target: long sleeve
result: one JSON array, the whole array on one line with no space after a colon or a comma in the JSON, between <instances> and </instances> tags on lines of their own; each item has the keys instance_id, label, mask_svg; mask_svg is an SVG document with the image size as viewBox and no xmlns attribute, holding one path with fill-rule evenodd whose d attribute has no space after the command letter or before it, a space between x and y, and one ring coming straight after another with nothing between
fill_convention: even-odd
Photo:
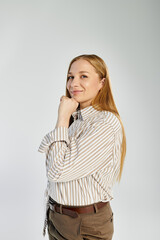
<instances>
[{"instance_id":1,"label":"long sleeve","mask_svg":"<svg viewBox=\"0 0 160 240\"><path fill-rule=\"evenodd\" d=\"M73 137L69 137L69 128L60 126L56 128L45 136L42 141L38 150L40 152L46 152L46 169L47 177L50 181L61 182L71 181L72 180L81 178L94 173L107 166L112 166L113 162L113 153L115 136L113 126L105 121L100 121L90 125L87 130L82 132L77 138Z\"/></svg>"},{"instance_id":2,"label":"long sleeve","mask_svg":"<svg viewBox=\"0 0 160 240\"><path fill-rule=\"evenodd\" d=\"M60 127L62 126L58 127L51 131L47 134L46 134L41 142L41 143L38 149L39 152L44 153L44 152L47 153L49 146L53 143L57 141L66 141L67 145L70 143L68 133L68 128L66 127Z\"/></svg>"}]
</instances>

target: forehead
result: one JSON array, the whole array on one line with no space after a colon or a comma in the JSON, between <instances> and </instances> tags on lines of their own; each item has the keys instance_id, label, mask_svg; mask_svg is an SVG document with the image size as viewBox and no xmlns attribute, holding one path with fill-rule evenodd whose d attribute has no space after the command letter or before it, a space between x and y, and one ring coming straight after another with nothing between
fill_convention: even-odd
<instances>
[{"instance_id":1,"label":"forehead","mask_svg":"<svg viewBox=\"0 0 160 240\"><path fill-rule=\"evenodd\" d=\"M73 72L71 73L76 72L83 71L92 72L94 71L95 73L95 70L93 66L86 60L82 59L80 59L72 63L71 67L70 68L69 72Z\"/></svg>"}]
</instances>

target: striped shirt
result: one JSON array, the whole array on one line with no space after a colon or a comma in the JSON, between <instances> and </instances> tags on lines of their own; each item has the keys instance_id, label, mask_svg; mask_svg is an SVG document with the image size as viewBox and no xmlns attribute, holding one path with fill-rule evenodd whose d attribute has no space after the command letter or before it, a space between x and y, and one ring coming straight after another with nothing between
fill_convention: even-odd
<instances>
[{"instance_id":1,"label":"striped shirt","mask_svg":"<svg viewBox=\"0 0 160 240\"><path fill-rule=\"evenodd\" d=\"M100 111L96 110L91 105L83 109L79 109L72 113L74 119L73 123L69 127L69 128L62 126L57 127L44 136L39 147L38 152L45 153L46 159L46 165L47 187L45 193L46 213L49 206L48 202L49 196L59 203L65 205L80 206L92 204L101 201L106 202L113 199L112 187L119 173L120 169L121 152L122 136L123 136L122 129L119 119L111 112L106 110ZM47 217L45 214L45 221L43 233L45 235Z\"/></svg>"}]
</instances>

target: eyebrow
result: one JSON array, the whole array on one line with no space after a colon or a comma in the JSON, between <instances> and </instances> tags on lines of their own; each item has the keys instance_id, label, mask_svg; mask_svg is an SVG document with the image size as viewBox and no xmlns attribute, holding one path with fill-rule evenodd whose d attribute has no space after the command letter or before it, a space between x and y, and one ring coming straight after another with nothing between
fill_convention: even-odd
<instances>
[{"instance_id":1,"label":"eyebrow","mask_svg":"<svg viewBox=\"0 0 160 240\"><path fill-rule=\"evenodd\" d=\"M84 72L88 73L90 72L84 71L79 71L79 73L84 73ZM72 72L67 73L70 74L72 74Z\"/></svg>"}]
</instances>

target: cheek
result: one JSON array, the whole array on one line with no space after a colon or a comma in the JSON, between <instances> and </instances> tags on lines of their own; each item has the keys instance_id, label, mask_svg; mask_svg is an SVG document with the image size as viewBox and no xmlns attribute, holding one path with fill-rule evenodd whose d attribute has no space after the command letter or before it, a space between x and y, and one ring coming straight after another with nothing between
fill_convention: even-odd
<instances>
[{"instance_id":1,"label":"cheek","mask_svg":"<svg viewBox=\"0 0 160 240\"><path fill-rule=\"evenodd\" d=\"M89 82L86 82L82 83L83 87L87 90L89 90L93 87L92 86Z\"/></svg>"},{"instance_id":2,"label":"cheek","mask_svg":"<svg viewBox=\"0 0 160 240\"><path fill-rule=\"evenodd\" d=\"M70 82L68 80L67 84L67 88L68 90L70 86Z\"/></svg>"},{"instance_id":3,"label":"cheek","mask_svg":"<svg viewBox=\"0 0 160 240\"><path fill-rule=\"evenodd\" d=\"M98 86L96 84L86 83L85 84L86 90L90 92L95 92L93 93L97 92L97 90Z\"/></svg>"}]
</instances>

